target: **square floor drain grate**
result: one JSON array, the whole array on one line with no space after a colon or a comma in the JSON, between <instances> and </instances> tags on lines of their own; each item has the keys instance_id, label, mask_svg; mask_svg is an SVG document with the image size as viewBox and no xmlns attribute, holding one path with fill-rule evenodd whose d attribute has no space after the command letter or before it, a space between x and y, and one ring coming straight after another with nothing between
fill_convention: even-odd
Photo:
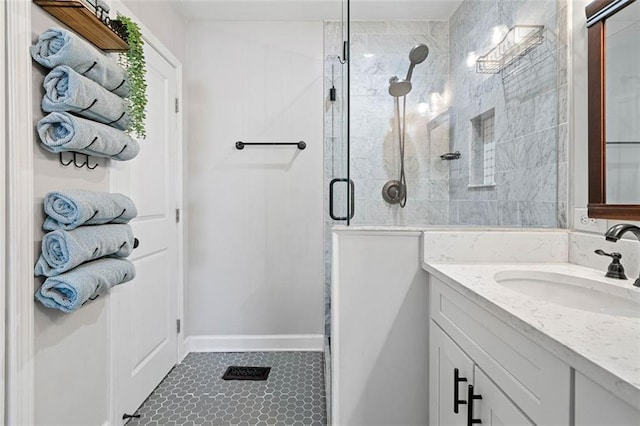
<instances>
[{"instance_id":1,"label":"square floor drain grate","mask_svg":"<svg viewBox=\"0 0 640 426\"><path fill-rule=\"evenodd\" d=\"M229 366L226 371L222 377L223 380L251 380L258 381L267 380L271 367L257 367L235 366Z\"/></svg>"}]
</instances>

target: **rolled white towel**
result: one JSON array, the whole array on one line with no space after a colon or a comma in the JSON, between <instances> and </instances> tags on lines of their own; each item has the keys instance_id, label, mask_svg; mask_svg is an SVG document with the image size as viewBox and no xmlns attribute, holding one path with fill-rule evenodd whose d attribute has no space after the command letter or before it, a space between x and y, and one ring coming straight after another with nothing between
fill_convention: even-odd
<instances>
[{"instance_id":1,"label":"rolled white towel","mask_svg":"<svg viewBox=\"0 0 640 426\"><path fill-rule=\"evenodd\" d=\"M45 94L42 100L42 109L46 112L71 112L96 121L124 130L128 127L130 120L127 110L127 105L125 100L107 90L93 81L79 74L68 66L57 66L45 77L43 85L45 90Z\"/></svg>"},{"instance_id":2,"label":"rolled white towel","mask_svg":"<svg viewBox=\"0 0 640 426\"><path fill-rule=\"evenodd\" d=\"M114 286L132 280L135 276L135 267L129 260L114 258L104 258L83 264L72 270L57 276L47 278L39 290L35 293L35 298L48 308L54 308L69 313L78 309L89 300L94 300L102 293Z\"/></svg>"},{"instance_id":3,"label":"rolled white towel","mask_svg":"<svg viewBox=\"0 0 640 426\"><path fill-rule=\"evenodd\" d=\"M131 227L126 224L108 224L99 226L83 226L69 231L63 230L52 231L44 235L41 246L41 254L35 266L35 276L55 276L74 268L82 263L104 257L129 257L136 244Z\"/></svg>"},{"instance_id":4,"label":"rolled white towel","mask_svg":"<svg viewBox=\"0 0 640 426\"><path fill-rule=\"evenodd\" d=\"M55 230L59 229L70 230L83 225L98 225L110 223L120 224L127 223L137 215L136 206L130 198L120 193L113 193L97 192L71 189L51 192L44 197L44 212L48 215L43 224L44 230Z\"/></svg>"},{"instance_id":5,"label":"rolled white towel","mask_svg":"<svg viewBox=\"0 0 640 426\"><path fill-rule=\"evenodd\" d=\"M114 128L97 122L81 118L65 112L52 112L39 121L37 125L37 130L43 147L51 152L56 153L67 151L72 151L102 157L107 157L115 160L124 161L134 158L139 152L140 148L138 142L123 131Z\"/></svg>"},{"instance_id":6,"label":"rolled white towel","mask_svg":"<svg viewBox=\"0 0 640 426\"><path fill-rule=\"evenodd\" d=\"M47 68L54 68L61 65L68 66L80 74L94 81L109 91L121 97L129 96L129 88L126 71L113 59L103 54L87 42L68 30L54 27L46 30L39 36L35 45L30 48L33 59Z\"/></svg>"}]
</instances>

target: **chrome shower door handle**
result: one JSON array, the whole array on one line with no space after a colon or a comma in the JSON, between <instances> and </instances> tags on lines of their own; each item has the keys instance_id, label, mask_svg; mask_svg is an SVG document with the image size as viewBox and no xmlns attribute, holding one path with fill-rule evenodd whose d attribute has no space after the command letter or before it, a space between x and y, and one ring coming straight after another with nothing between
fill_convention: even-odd
<instances>
[{"instance_id":1,"label":"chrome shower door handle","mask_svg":"<svg viewBox=\"0 0 640 426\"><path fill-rule=\"evenodd\" d=\"M330 181L329 192L329 212L330 216L333 220L344 221L353 219L355 212L355 186L354 182L350 179L342 178L335 178ZM334 212L334 185L338 182L349 182L349 210L346 216L336 216Z\"/></svg>"}]
</instances>

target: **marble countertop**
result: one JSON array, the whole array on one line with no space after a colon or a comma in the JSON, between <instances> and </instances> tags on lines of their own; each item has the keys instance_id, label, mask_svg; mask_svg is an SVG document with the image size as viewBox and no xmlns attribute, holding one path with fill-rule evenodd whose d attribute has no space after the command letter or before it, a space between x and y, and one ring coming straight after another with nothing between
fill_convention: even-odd
<instances>
[{"instance_id":1,"label":"marble countertop","mask_svg":"<svg viewBox=\"0 0 640 426\"><path fill-rule=\"evenodd\" d=\"M632 281L623 281L605 278L602 271L568 263L512 263L508 264L488 263L436 263L431 261L422 263L425 270L481 306L582 373L598 383L634 407L640 410L640 318L623 317L574 309L543 301L506 288L495 281L494 276L497 272L508 270L541 271L557 273L605 282L613 286L612 292L626 295L640 302L640 289L632 286Z\"/></svg>"}]
</instances>

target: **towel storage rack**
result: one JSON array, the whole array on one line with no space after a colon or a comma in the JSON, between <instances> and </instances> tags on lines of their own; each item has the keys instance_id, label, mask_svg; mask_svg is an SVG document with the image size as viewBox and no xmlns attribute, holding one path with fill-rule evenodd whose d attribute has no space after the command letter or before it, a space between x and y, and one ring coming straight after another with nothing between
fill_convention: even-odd
<instances>
[{"instance_id":1,"label":"towel storage rack","mask_svg":"<svg viewBox=\"0 0 640 426\"><path fill-rule=\"evenodd\" d=\"M98 166L98 162L94 166L89 165L89 155L70 151L73 155L73 158L66 162L63 159L63 155L61 151L59 154L59 160L60 164L66 167L73 163L75 167L80 168L85 166L90 170L94 169ZM82 163L78 164L77 157L79 155L86 155L86 160Z\"/></svg>"},{"instance_id":2,"label":"towel storage rack","mask_svg":"<svg viewBox=\"0 0 640 426\"><path fill-rule=\"evenodd\" d=\"M296 145L299 150L303 150L306 148L306 144L304 141L294 142L247 142L237 141L235 144L236 149L241 150L245 148L245 146L256 145L264 145L268 146L283 145Z\"/></svg>"}]
</instances>

